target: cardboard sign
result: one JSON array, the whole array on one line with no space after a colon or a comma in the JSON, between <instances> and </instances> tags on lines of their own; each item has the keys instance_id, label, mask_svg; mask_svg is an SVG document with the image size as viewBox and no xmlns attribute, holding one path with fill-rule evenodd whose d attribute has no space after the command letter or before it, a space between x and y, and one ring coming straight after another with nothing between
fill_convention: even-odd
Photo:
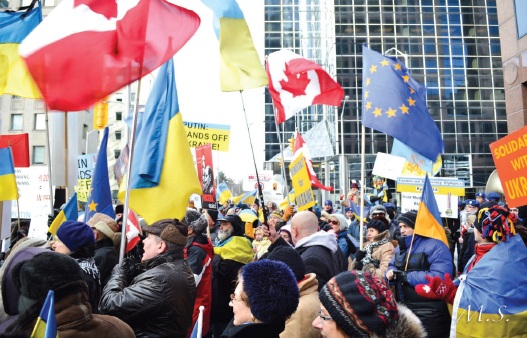
<instances>
[{"instance_id":1,"label":"cardboard sign","mask_svg":"<svg viewBox=\"0 0 527 338\"><path fill-rule=\"evenodd\" d=\"M311 183L307 167L306 166L304 157L301 152L296 158L294 158L289 166L290 173L292 180L292 184L295 191L295 198L297 207L299 211L303 211L315 205L315 201L311 187Z\"/></svg>"},{"instance_id":2,"label":"cardboard sign","mask_svg":"<svg viewBox=\"0 0 527 338\"><path fill-rule=\"evenodd\" d=\"M213 168L212 151L211 144L205 144L207 145L200 146L196 148L196 153L197 171L198 175L202 188L203 196L202 194L203 204L204 209L214 209L216 206L216 188L215 184Z\"/></svg>"},{"instance_id":3,"label":"cardboard sign","mask_svg":"<svg viewBox=\"0 0 527 338\"><path fill-rule=\"evenodd\" d=\"M429 178L434 194L442 195L446 195L450 194L456 196L465 196L465 181L457 179L441 178ZM396 191L399 192L417 193L421 194L424 183L425 177L414 178L400 177L397 180L397 186Z\"/></svg>"},{"instance_id":4,"label":"cardboard sign","mask_svg":"<svg viewBox=\"0 0 527 338\"><path fill-rule=\"evenodd\" d=\"M189 145L192 149L207 144L211 144L212 150L215 150L228 152L229 148L230 132L230 126L228 125L211 124L191 122L184 122L184 126L186 131Z\"/></svg>"},{"instance_id":5,"label":"cardboard sign","mask_svg":"<svg viewBox=\"0 0 527 338\"><path fill-rule=\"evenodd\" d=\"M405 164L405 159L400 157L384 153L378 152L374 165L373 172L372 170L373 175L391 179L394 180L401 176L402 171Z\"/></svg>"},{"instance_id":6,"label":"cardboard sign","mask_svg":"<svg viewBox=\"0 0 527 338\"><path fill-rule=\"evenodd\" d=\"M77 196L77 200L80 202L87 202L88 197L95 165L97 154L88 154L86 155L78 155L78 184L76 188Z\"/></svg>"},{"instance_id":7,"label":"cardboard sign","mask_svg":"<svg viewBox=\"0 0 527 338\"><path fill-rule=\"evenodd\" d=\"M517 207L527 205L527 126L495 142L490 144L490 148L503 189L509 207Z\"/></svg>"},{"instance_id":8,"label":"cardboard sign","mask_svg":"<svg viewBox=\"0 0 527 338\"><path fill-rule=\"evenodd\" d=\"M458 203L459 197L454 195L440 195L434 194L435 199L440 213L442 218L449 218L458 219ZM421 199L422 193L404 193L404 191L401 195L401 213L407 212L411 210L418 210Z\"/></svg>"}]
</instances>

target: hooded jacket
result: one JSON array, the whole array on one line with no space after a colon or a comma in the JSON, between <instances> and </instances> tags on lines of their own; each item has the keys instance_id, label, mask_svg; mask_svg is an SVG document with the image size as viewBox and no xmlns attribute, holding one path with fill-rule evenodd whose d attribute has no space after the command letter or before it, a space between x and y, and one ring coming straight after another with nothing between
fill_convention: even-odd
<instances>
[{"instance_id":1,"label":"hooded jacket","mask_svg":"<svg viewBox=\"0 0 527 338\"><path fill-rule=\"evenodd\" d=\"M385 274L387 270L389 263L393 257L394 251L394 247L391 241L390 241L372 249L372 259L380 262L378 266L372 263L368 263L363 266L363 271L367 271L383 280L385 279ZM389 239L390 235L389 230L385 230L385 231L377 235L374 239L374 243L380 241L384 239ZM356 261L355 259L352 264L351 269L355 269Z\"/></svg>"},{"instance_id":2,"label":"hooded jacket","mask_svg":"<svg viewBox=\"0 0 527 338\"><path fill-rule=\"evenodd\" d=\"M182 252L174 251L169 251L138 265L145 271L137 275L128 286L125 270L120 266L116 266L104 290L99 306L100 313L117 316L132 327L137 337L185 337L188 329L191 325L196 286L194 276Z\"/></svg>"}]
</instances>

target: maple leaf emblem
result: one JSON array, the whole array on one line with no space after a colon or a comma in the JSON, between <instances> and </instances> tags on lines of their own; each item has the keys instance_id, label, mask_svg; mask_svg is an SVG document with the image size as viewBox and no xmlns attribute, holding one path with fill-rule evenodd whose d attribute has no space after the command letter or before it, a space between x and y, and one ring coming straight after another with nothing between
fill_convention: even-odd
<instances>
[{"instance_id":1,"label":"maple leaf emblem","mask_svg":"<svg viewBox=\"0 0 527 338\"><path fill-rule=\"evenodd\" d=\"M292 74L289 70L289 65L290 64L286 63L284 73L286 75L287 79L280 80L279 82L283 90L290 92L294 97L300 96L302 95L306 95L305 90L311 81L308 77L307 71L299 74Z\"/></svg>"}]
</instances>

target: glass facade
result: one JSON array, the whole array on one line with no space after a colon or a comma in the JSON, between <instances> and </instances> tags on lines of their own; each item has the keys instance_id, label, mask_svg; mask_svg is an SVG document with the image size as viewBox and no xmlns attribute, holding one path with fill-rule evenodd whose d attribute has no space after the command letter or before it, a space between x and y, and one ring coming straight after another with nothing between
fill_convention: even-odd
<instances>
[{"instance_id":1,"label":"glass facade","mask_svg":"<svg viewBox=\"0 0 527 338\"><path fill-rule=\"evenodd\" d=\"M319 11L334 11L335 40L325 44L328 52L335 51L335 68L325 67L328 71L333 71L349 98L342 108L342 131L339 117L337 138L343 137L350 179L358 179L360 162L362 79L362 44L366 43L371 48L382 53L392 48L406 54L405 62L416 80L427 87L427 99L429 111L442 133L445 146L444 162L449 164L448 172L443 169L442 176L455 175L466 179L468 187L480 188L485 186L487 178L495 168L489 148L489 144L506 135L507 128L496 2L491 0L335 0ZM302 33L302 27L310 24L302 22L301 5L310 1L288 0L266 0L266 54L280 48L287 48L309 58L309 54L302 53L304 44L317 45L308 40L322 38L313 31L307 35ZM392 138L366 128L366 152L369 169L377 152L390 152ZM268 95L266 114L266 160L279 153L270 97ZM320 108L312 107L303 114L286 122L286 130L303 125L303 121L321 117L309 113ZM311 58L321 64L319 59Z\"/></svg>"}]
</instances>

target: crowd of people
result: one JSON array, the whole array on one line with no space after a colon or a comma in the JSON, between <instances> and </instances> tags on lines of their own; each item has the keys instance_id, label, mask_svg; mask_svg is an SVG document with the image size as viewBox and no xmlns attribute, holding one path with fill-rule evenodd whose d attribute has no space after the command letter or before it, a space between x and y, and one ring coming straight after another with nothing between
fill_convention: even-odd
<instances>
[{"instance_id":1,"label":"crowd of people","mask_svg":"<svg viewBox=\"0 0 527 338\"><path fill-rule=\"evenodd\" d=\"M354 182L341 204L346 208L341 212L335 209L332 200L300 212L291 204L281 211L273 201L262 207L258 198L251 206L226 204L217 210L198 210L189 204L184 219L163 219L142 227L142 241L119 262L119 251L122 209L116 211L116 219L97 212L88 222L66 221L59 227L53 240L45 241L28 238L17 231L1 268L0 337L30 337L49 290L54 292L56 321L60 337L190 337L201 313L202 337L308 337L450 337L453 318L449 309L458 291L457 275L467 275L494 248L517 234L527 241L527 232L515 208L507 208L496 193L481 193L459 204L459 218L443 221L449 247L441 240L414 234L418 213L413 210L399 213L384 182L376 179L372 196L360 197L358 184ZM352 204L371 206L364 223L359 221ZM254 221L246 222L238 215L244 209L254 213ZM515 329L521 335L527 336L527 327Z\"/></svg>"}]
</instances>

